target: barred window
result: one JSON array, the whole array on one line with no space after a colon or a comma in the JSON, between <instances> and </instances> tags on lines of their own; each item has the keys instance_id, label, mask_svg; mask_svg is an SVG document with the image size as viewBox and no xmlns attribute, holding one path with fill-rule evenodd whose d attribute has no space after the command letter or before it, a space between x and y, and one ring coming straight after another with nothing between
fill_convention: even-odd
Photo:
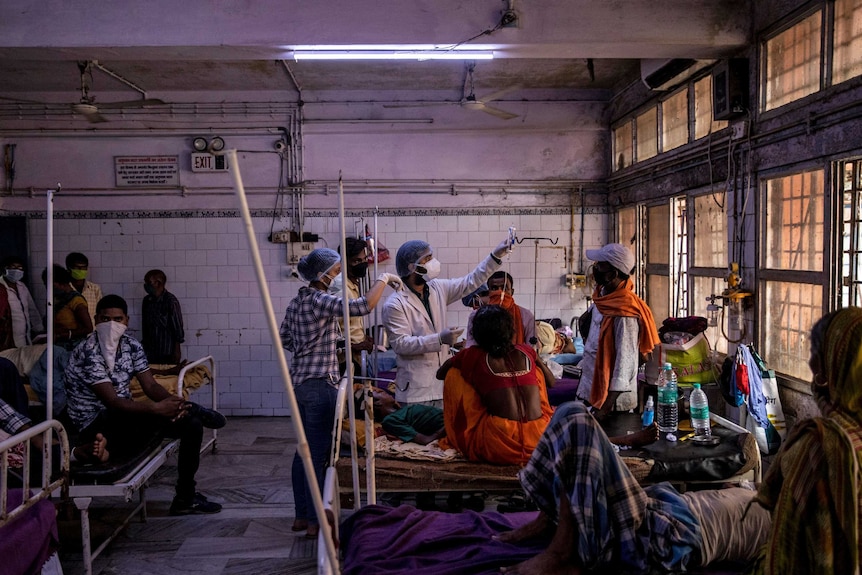
<instances>
[{"instance_id":1,"label":"barred window","mask_svg":"<svg viewBox=\"0 0 862 575\"><path fill-rule=\"evenodd\" d=\"M808 360L809 352L808 333L813 324L823 314L824 274L824 170L816 170L765 180L764 185L763 219L765 235L763 249L761 316L763 339L763 351L773 367L782 373L802 379L809 378Z\"/></svg>"},{"instance_id":2,"label":"barred window","mask_svg":"<svg viewBox=\"0 0 862 575\"><path fill-rule=\"evenodd\" d=\"M839 83L862 74L862 0L835 0L832 76L833 83Z\"/></svg>"},{"instance_id":3,"label":"barred window","mask_svg":"<svg viewBox=\"0 0 862 575\"><path fill-rule=\"evenodd\" d=\"M612 171L618 171L633 164L633 139L632 122L629 120L618 126L613 130L613 146L614 150L613 155L614 160L612 167Z\"/></svg>"},{"instance_id":4,"label":"barred window","mask_svg":"<svg viewBox=\"0 0 862 575\"><path fill-rule=\"evenodd\" d=\"M636 139L637 143L636 154L636 161L640 162L653 157L657 155L658 151L657 112L657 107L653 107L636 117Z\"/></svg>"},{"instance_id":5,"label":"barred window","mask_svg":"<svg viewBox=\"0 0 862 575\"><path fill-rule=\"evenodd\" d=\"M668 151L688 143L689 139L688 122L688 86L678 91L669 98L662 102L662 151Z\"/></svg>"},{"instance_id":6,"label":"barred window","mask_svg":"<svg viewBox=\"0 0 862 575\"><path fill-rule=\"evenodd\" d=\"M765 91L764 110L769 111L818 91L821 85L821 25L822 13L818 11L797 24L766 41Z\"/></svg>"}]
</instances>

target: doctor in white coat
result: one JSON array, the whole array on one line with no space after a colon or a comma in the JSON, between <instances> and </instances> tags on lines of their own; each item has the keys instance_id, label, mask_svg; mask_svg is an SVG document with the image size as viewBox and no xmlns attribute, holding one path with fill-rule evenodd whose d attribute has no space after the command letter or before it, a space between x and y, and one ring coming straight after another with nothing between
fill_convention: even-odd
<instances>
[{"instance_id":1,"label":"doctor in white coat","mask_svg":"<svg viewBox=\"0 0 862 575\"><path fill-rule=\"evenodd\" d=\"M468 276L452 279L438 279L441 264L433 255L433 250L427 242L416 240L407 241L399 249L396 256L396 270L406 288L393 294L387 299L383 308L382 320L396 358L396 400L403 405L422 404L443 408L443 382L436 379L436 371L449 356L450 346L454 344L464 330L456 327L448 327L446 323L447 306L460 300L487 280L502 264L502 258L511 247L508 239L501 242Z\"/></svg>"}]
</instances>

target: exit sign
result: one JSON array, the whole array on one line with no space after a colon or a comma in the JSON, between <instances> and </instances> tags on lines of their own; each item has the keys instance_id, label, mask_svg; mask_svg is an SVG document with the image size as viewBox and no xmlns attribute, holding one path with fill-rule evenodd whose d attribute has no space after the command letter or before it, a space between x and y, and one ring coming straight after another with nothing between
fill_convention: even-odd
<instances>
[{"instance_id":1,"label":"exit sign","mask_svg":"<svg viewBox=\"0 0 862 575\"><path fill-rule=\"evenodd\" d=\"M192 172L204 172L227 171L228 167L225 156L219 155L215 155L208 153L191 153L191 168Z\"/></svg>"}]
</instances>

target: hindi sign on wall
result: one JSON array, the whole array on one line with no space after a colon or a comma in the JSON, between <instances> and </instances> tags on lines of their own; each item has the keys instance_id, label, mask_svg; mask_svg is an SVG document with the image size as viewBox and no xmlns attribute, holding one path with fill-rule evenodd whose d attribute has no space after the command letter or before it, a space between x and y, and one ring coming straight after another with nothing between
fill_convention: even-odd
<instances>
[{"instance_id":1,"label":"hindi sign on wall","mask_svg":"<svg viewBox=\"0 0 862 575\"><path fill-rule=\"evenodd\" d=\"M179 187L179 175L178 156L114 156L115 166L116 186L121 188L138 187Z\"/></svg>"}]
</instances>

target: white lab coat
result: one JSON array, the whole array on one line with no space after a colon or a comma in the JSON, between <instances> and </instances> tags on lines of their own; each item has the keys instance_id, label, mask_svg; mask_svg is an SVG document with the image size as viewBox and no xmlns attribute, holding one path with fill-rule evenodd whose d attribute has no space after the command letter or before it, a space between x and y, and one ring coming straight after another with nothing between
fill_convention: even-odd
<instances>
[{"instance_id":1,"label":"white lab coat","mask_svg":"<svg viewBox=\"0 0 862 575\"><path fill-rule=\"evenodd\" d=\"M407 286L389 296L383 307L382 321L392 348L396 355L396 401L410 403L438 400L443 399L443 382L436 379L436 371L449 356L449 345L441 344L438 334L446 328L446 312L448 305L457 302L484 283L500 266L489 254L471 273L464 277L452 279L436 279L429 282L429 303L432 317L429 316L421 300Z\"/></svg>"}]
</instances>

